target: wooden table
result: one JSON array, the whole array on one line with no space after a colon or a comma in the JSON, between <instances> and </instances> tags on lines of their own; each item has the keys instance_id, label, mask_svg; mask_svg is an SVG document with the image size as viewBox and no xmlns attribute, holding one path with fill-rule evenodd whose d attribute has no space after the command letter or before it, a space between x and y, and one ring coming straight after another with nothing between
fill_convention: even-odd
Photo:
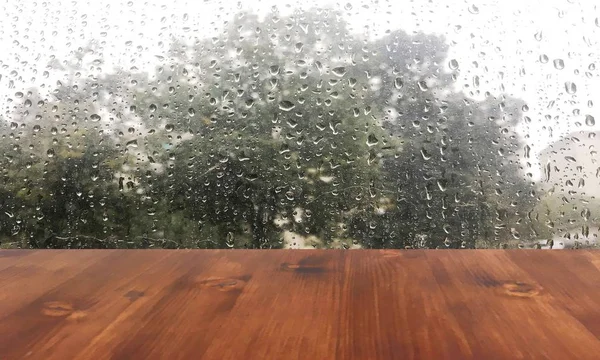
<instances>
[{"instance_id":1,"label":"wooden table","mask_svg":"<svg viewBox=\"0 0 600 360\"><path fill-rule=\"evenodd\" d=\"M36 251L0 250L0 359L333 359L600 359L600 252L527 250L395 251L282 250L266 251L236 250L102 250Z\"/></svg>"}]
</instances>

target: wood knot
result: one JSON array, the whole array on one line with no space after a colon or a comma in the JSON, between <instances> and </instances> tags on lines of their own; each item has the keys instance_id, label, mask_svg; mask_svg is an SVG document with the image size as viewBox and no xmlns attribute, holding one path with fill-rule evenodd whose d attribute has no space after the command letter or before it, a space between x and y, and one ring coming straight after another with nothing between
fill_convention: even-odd
<instances>
[{"instance_id":1,"label":"wood knot","mask_svg":"<svg viewBox=\"0 0 600 360\"><path fill-rule=\"evenodd\" d=\"M199 281L199 285L203 288L207 288L214 289L221 291L229 291L242 289L245 285L245 281L241 279L229 278L209 278L211 279L206 279Z\"/></svg>"},{"instance_id":2,"label":"wood knot","mask_svg":"<svg viewBox=\"0 0 600 360\"><path fill-rule=\"evenodd\" d=\"M69 320L74 320L78 321L83 319L87 317L87 313L83 311L77 310L70 303L62 301L52 301L45 303L41 311L43 315L54 317L65 317Z\"/></svg>"},{"instance_id":3,"label":"wood knot","mask_svg":"<svg viewBox=\"0 0 600 360\"><path fill-rule=\"evenodd\" d=\"M132 302L144 296L145 294L145 293L141 291L131 290L124 295L124 297L128 298Z\"/></svg>"},{"instance_id":4,"label":"wood knot","mask_svg":"<svg viewBox=\"0 0 600 360\"><path fill-rule=\"evenodd\" d=\"M299 263L295 264L289 263L282 263L280 267L281 271L287 271L301 273L320 273L325 271L325 269L321 266L310 264L303 264Z\"/></svg>"},{"instance_id":5,"label":"wood knot","mask_svg":"<svg viewBox=\"0 0 600 360\"><path fill-rule=\"evenodd\" d=\"M74 311L73 306L69 303L61 301L53 301L45 303L42 309L42 314L53 317L61 317L70 315Z\"/></svg>"},{"instance_id":6,"label":"wood knot","mask_svg":"<svg viewBox=\"0 0 600 360\"><path fill-rule=\"evenodd\" d=\"M504 293L510 296L518 297L522 297L529 298L538 295L542 289L539 285L522 282L514 281L508 281L503 283L501 287Z\"/></svg>"},{"instance_id":7,"label":"wood knot","mask_svg":"<svg viewBox=\"0 0 600 360\"><path fill-rule=\"evenodd\" d=\"M387 249L385 250L381 250L381 253L384 258L396 258L402 256L402 253L398 250L393 250Z\"/></svg>"}]
</instances>

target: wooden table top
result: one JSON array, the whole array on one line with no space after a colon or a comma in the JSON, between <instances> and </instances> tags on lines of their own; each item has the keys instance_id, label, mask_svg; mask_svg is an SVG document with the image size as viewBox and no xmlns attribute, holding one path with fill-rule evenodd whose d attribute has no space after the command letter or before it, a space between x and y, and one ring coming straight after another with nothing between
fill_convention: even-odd
<instances>
[{"instance_id":1,"label":"wooden table top","mask_svg":"<svg viewBox=\"0 0 600 360\"><path fill-rule=\"evenodd\" d=\"M588 251L498 250L424 251L359 250L349 251L327 250L85 250L47 251L0 250L0 359L333 359L600 359L600 252Z\"/></svg>"}]
</instances>

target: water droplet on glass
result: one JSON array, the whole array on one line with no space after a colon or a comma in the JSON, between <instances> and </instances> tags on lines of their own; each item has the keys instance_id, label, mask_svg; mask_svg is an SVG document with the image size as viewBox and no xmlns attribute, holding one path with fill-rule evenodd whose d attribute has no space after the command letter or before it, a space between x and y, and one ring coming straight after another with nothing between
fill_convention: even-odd
<instances>
[{"instance_id":1,"label":"water droplet on glass","mask_svg":"<svg viewBox=\"0 0 600 360\"><path fill-rule=\"evenodd\" d=\"M574 157L570 156L566 156L564 157L567 162L576 162L576 159Z\"/></svg>"},{"instance_id":2,"label":"water droplet on glass","mask_svg":"<svg viewBox=\"0 0 600 360\"><path fill-rule=\"evenodd\" d=\"M479 8L475 5L473 4L468 7L468 11L472 14L478 14L479 12Z\"/></svg>"},{"instance_id":3,"label":"water droplet on glass","mask_svg":"<svg viewBox=\"0 0 600 360\"><path fill-rule=\"evenodd\" d=\"M344 76L345 75L347 71L345 67L336 67L332 69L332 73L337 76L340 77Z\"/></svg>"},{"instance_id":4,"label":"water droplet on glass","mask_svg":"<svg viewBox=\"0 0 600 360\"><path fill-rule=\"evenodd\" d=\"M575 94L577 91L577 87L575 83L568 81L566 82L565 83L565 89L568 94Z\"/></svg>"},{"instance_id":5,"label":"water droplet on glass","mask_svg":"<svg viewBox=\"0 0 600 360\"><path fill-rule=\"evenodd\" d=\"M458 69L459 65L458 61L455 59L451 59L448 63L449 68L452 70L454 70Z\"/></svg>"},{"instance_id":6,"label":"water droplet on glass","mask_svg":"<svg viewBox=\"0 0 600 360\"><path fill-rule=\"evenodd\" d=\"M539 59L542 64L544 64L548 63L549 59L549 57L547 55L543 54L541 55L540 55Z\"/></svg>"},{"instance_id":7,"label":"water droplet on glass","mask_svg":"<svg viewBox=\"0 0 600 360\"><path fill-rule=\"evenodd\" d=\"M534 34L534 36L535 40L540 41L542 40L543 36L543 35L542 31L540 31Z\"/></svg>"},{"instance_id":8,"label":"water droplet on glass","mask_svg":"<svg viewBox=\"0 0 600 360\"><path fill-rule=\"evenodd\" d=\"M511 228L511 230L510 228L511 234L513 238L518 240L519 238L520 240L520 234L515 228Z\"/></svg>"},{"instance_id":9,"label":"water droplet on glass","mask_svg":"<svg viewBox=\"0 0 600 360\"><path fill-rule=\"evenodd\" d=\"M395 78L394 83L394 87L398 90L400 90L403 86L403 82L401 78Z\"/></svg>"},{"instance_id":10,"label":"water droplet on glass","mask_svg":"<svg viewBox=\"0 0 600 360\"><path fill-rule=\"evenodd\" d=\"M314 63L316 68L321 72L323 71L323 66L321 62L319 61L315 61Z\"/></svg>"},{"instance_id":11,"label":"water droplet on glass","mask_svg":"<svg viewBox=\"0 0 600 360\"><path fill-rule=\"evenodd\" d=\"M557 70L561 70L564 69L565 65L564 66L564 61L561 59L556 59L552 61L554 66Z\"/></svg>"},{"instance_id":12,"label":"water droplet on glass","mask_svg":"<svg viewBox=\"0 0 600 360\"><path fill-rule=\"evenodd\" d=\"M423 80L418 82L418 86L421 91L427 91L428 89L428 87L426 81Z\"/></svg>"},{"instance_id":13,"label":"water droplet on glass","mask_svg":"<svg viewBox=\"0 0 600 360\"><path fill-rule=\"evenodd\" d=\"M55 152L54 149L48 149L47 151L47 155L50 159L51 158L55 156Z\"/></svg>"},{"instance_id":14,"label":"water droplet on glass","mask_svg":"<svg viewBox=\"0 0 600 360\"><path fill-rule=\"evenodd\" d=\"M285 100L284 100L279 103L279 109L280 109L284 111L290 111L295 108L295 104L289 101Z\"/></svg>"},{"instance_id":15,"label":"water droplet on glass","mask_svg":"<svg viewBox=\"0 0 600 360\"><path fill-rule=\"evenodd\" d=\"M444 244L446 247L450 247L452 244L451 240L449 238L445 238L444 240Z\"/></svg>"},{"instance_id":16,"label":"water droplet on glass","mask_svg":"<svg viewBox=\"0 0 600 360\"><path fill-rule=\"evenodd\" d=\"M431 156L427 151L426 149L422 148L420 152L421 152L422 157L424 160L428 160L432 157Z\"/></svg>"},{"instance_id":17,"label":"water droplet on glass","mask_svg":"<svg viewBox=\"0 0 600 360\"><path fill-rule=\"evenodd\" d=\"M301 42L299 42L295 44L295 51L298 53L302 51L304 44Z\"/></svg>"},{"instance_id":18,"label":"water droplet on glass","mask_svg":"<svg viewBox=\"0 0 600 360\"><path fill-rule=\"evenodd\" d=\"M94 114L90 115L90 120L94 122L97 122L101 120L101 117L97 114Z\"/></svg>"},{"instance_id":19,"label":"water droplet on glass","mask_svg":"<svg viewBox=\"0 0 600 360\"><path fill-rule=\"evenodd\" d=\"M165 127L165 131L168 132L172 132L174 129L174 125L170 124L166 124Z\"/></svg>"},{"instance_id":20,"label":"water droplet on glass","mask_svg":"<svg viewBox=\"0 0 600 360\"><path fill-rule=\"evenodd\" d=\"M369 147L371 147L377 144L379 141L375 135L373 134L369 134L366 142Z\"/></svg>"},{"instance_id":21,"label":"water droplet on glass","mask_svg":"<svg viewBox=\"0 0 600 360\"><path fill-rule=\"evenodd\" d=\"M544 165L544 170L545 180L547 183L550 179L551 175L551 166L550 162L547 162L545 166Z\"/></svg>"},{"instance_id":22,"label":"water droplet on glass","mask_svg":"<svg viewBox=\"0 0 600 360\"><path fill-rule=\"evenodd\" d=\"M585 124L588 126L594 126L595 124L595 118L591 115L586 115L585 120Z\"/></svg>"},{"instance_id":23,"label":"water droplet on glass","mask_svg":"<svg viewBox=\"0 0 600 360\"><path fill-rule=\"evenodd\" d=\"M138 143L136 139L132 140L131 140L126 143L126 147L131 148L136 148L138 147Z\"/></svg>"},{"instance_id":24,"label":"water droplet on glass","mask_svg":"<svg viewBox=\"0 0 600 360\"><path fill-rule=\"evenodd\" d=\"M352 10L353 7L351 3L346 3L344 7L344 9L348 11Z\"/></svg>"},{"instance_id":25,"label":"water droplet on glass","mask_svg":"<svg viewBox=\"0 0 600 360\"><path fill-rule=\"evenodd\" d=\"M269 67L269 71L272 76L278 75L280 70L280 69L279 65L273 65Z\"/></svg>"},{"instance_id":26,"label":"water droplet on glass","mask_svg":"<svg viewBox=\"0 0 600 360\"><path fill-rule=\"evenodd\" d=\"M155 112L157 110L157 106L155 104L151 104L149 107L149 109L151 112Z\"/></svg>"},{"instance_id":27,"label":"water droplet on glass","mask_svg":"<svg viewBox=\"0 0 600 360\"><path fill-rule=\"evenodd\" d=\"M588 221L591 216L591 212L588 208L584 208L581 213L582 218L586 221Z\"/></svg>"},{"instance_id":28,"label":"water droplet on glass","mask_svg":"<svg viewBox=\"0 0 600 360\"><path fill-rule=\"evenodd\" d=\"M226 236L226 246L230 248L233 248L235 243L234 242L234 236L232 232L228 232Z\"/></svg>"},{"instance_id":29,"label":"water droplet on glass","mask_svg":"<svg viewBox=\"0 0 600 360\"><path fill-rule=\"evenodd\" d=\"M447 181L444 179L438 179L437 182L438 188L441 190L439 191L445 192L447 188Z\"/></svg>"}]
</instances>

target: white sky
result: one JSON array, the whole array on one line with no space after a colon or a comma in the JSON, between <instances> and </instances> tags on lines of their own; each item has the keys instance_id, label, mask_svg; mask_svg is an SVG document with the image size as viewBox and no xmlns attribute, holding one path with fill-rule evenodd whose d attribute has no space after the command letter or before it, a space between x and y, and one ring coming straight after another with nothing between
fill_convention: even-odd
<instances>
[{"instance_id":1,"label":"white sky","mask_svg":"<svg viewBox=\"0 0 600 360\"><path fill-rule=\"evenodd\" d=\"M170 36L211 36L220 25L240 9L250 9L266 15L274 5L283 16L294 7L308 8L329 6L342 10L355 32L375 37L382 36L386 30L399 28L408 32L419 31L444 35L450 46L449 58L459 61L462 80L456 85L467 93L473 90L473 75L480 78L479 91L500 94L502 85L508 95L524 99L530 108L528 114L532 122L519 128L519 132L527 137L533 155L564 134L578 130L599 130L600 123L600 7L595 0L569 1L560 0L542 1L413 1L390 0L386 1L283 1L279 0L253 1L192 1L162 0L120 2L107 0L93 1L33 1L9 0L0 4L4 19L0 24L0 106L3 116L10 119L11 108L7 101L16 92L33 85L51 88L57 79L51 75L48 79L42 75L52 54L61 59L68 59L70 52L94 39L106 41L104 59L127 68L135 66L142 70L153 66L153 61L167 49ZM575 82L578 91L572 95L565 91L565 82ZM596 117L596 124L593 128L584 124L586 114ZM565 67L559 71L553 66L554 59L562 59ZM544 54L550 60L544 64L539 60ZM581 110L579 116L573 115L575 109ZM143 46L143 51L134 51L137 46ZM531 170L538 177L538 168ZM547 113L551 120L543 118Z\"/></svg>"}]
</instances>

